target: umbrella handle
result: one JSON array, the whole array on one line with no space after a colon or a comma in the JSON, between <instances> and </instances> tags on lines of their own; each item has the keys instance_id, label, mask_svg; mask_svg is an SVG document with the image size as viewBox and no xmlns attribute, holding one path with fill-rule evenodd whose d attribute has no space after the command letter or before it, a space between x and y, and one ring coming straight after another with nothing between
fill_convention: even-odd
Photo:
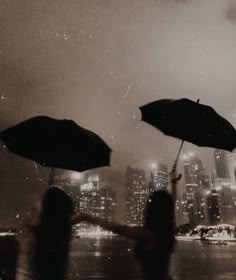
<instances>
[{"instance_id":1,"label":"umbrella handle","mask_svg":"<svg viewBox=\"0 0 236 280\"><path fill-rule=\"evenodd\" d=\"M181 144L178 151L177 156L174 163L172 168L172 172L176 171L177 166L180 154L184 143L184 140L182 140Z\"/></svg>"}]
</instances>

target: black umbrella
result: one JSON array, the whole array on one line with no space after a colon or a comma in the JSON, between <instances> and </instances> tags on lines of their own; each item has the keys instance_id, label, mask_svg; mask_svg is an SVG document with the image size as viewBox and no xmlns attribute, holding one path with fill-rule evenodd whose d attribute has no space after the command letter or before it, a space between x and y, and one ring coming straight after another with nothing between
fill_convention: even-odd
<instances>
[{"instance_id":1,"label":"black umbrella","mask_svg":"<svg viewBox=\"0 0 236 280\"><path fill-rule=\"evenodd\" d=\"M231 151L236 147L236 132L233 126L228 121L218 114L216 112L212 107L201 104L199 104L199 100L195 102L185 98L177 100L169 99L162 99L148 104L141 107L140 108L142 115L142 120L161 130L165 134L183 140L180 147L174 166L176 166L184 141L187 141L199 146L209 147Z\"/></svg>"},{"instance_id":2,"label":"black umbrella","mask_svg":"<svg viewBox=\"0 0 236 280\"><path fill-rule=\"evenodd\" d=\"M94 133L81 127L71 120L59 120L44 116L36 116L17 125L0 132L0 137L11 152L24 157L35 161L44 166L66 169L82 172L86 170L103 166L108 166L110 163L110 156L111 150L103 140Z\"/></svg>"}]
</instances>

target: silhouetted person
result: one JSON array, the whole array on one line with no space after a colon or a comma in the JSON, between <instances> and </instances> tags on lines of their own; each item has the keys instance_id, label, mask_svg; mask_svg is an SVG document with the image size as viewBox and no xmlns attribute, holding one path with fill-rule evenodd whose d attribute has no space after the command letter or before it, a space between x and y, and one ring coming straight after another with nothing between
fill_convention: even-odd
<instances>
[{"instance_id":1,"label":"silhouetted person","mask_svg":"<svg viewBox=\"0 0 236 280\"><path fill-rule=\"evenodd\" d=\"M52 187L48 189L44 195L42 203L42 208L38 226L35 229L36 240L34 254L34 269L37 279L42 280L62 280L64 279L68 262L68 255L71 236L71 216L73 213L73 204L71 198L62 190L56 187Z\"/></svg>"},{"instance_id":2,"label":"silhouetted person","mask_svg":"<svg viewBox=\"0 0 236 280\"><path fill-rule=\"evenodd\" d=\"M176 187L177 181L181 178L176 176L176 172L175 171L171 173L171 196L167 191L163 190L157 191L152 194L148 200L145 211L145 221L143 227L132 227L118 224L85 214L79 214L73 218L73 223L84 221L86 221L92 224L100 226L106 230L112 231L112 232L136 241L136 247L135 254L142 266L145 278L148 280L163 280L170 279L168 270L171 253L173 252L175 240L174 235L175 230L174 207L176 192Z\"/></svg>"},{"instance_id":3,"label":"silhouetted person","mask_svg":"<svg viewBox=\"0 0 236 280\"><path fill-rule=\"evenodd\" d=\"M149 230L151 232L144 238L142 238L137 242L135 250L136 256L140 261L145 275L147 280L156 279L170 279L169 277L168 270L170 258L171 253L173 252L175 239L174 236L175 227L174 218L174 204L170 194L164 190L160 190L153 193L150 197L146 206L144 228Z\"/></svg>"}]
</instances>

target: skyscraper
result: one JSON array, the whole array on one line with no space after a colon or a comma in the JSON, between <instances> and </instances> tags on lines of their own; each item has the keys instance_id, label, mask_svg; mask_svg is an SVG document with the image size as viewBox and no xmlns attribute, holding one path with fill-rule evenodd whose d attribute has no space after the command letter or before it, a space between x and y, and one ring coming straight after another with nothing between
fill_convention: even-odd
<instances>
[{"instance_id":1,"label":"skyscraper","mask_svg":"<svg viewBox=\"0 0 236 280\"><path fill-rule=\"evenodd\" d=\"M156 164L158 165L154 164L151 171L151 181L150 183L151 191L155 191L161 189L167 190L168 184L168 166L161 163Z\"/></svg>"},{"instance_id":2,"label":"skyscraper","mask_svg":"<svg viewBox=\"0 0 236 280\"><path fill-rule=\"evenodd\" d=\"M114 213L116 202L116 192L111 189L108 185L106 185L100 188L100 211L99 216L109 221L112 221L114 217Z\"/></svg>"},{"instance_id":3,"label":"skyscraper","mask_svg":"<svg viewBox=\"0 0 236 280\"><path fill-rule=\"evenodd\" d=\"M107 185L103 186L98 175L89 175L85 183L80 186L79 205L79 212L86 213L90 214L96 217L100 217L110 221L113 220L115 206L116 204L116 193ZM95 230L99 228L90 225L86 223L80 223L77 227L80 232L87 232L91 230Z\"/></svg>"},{"instance_id":4,"label":"skyscraper","mask_svg":"<svg viewBox=\"0 0 236 280\"><path fill-rule=\"evenodd\" d=\"M199 224L206 224L206 217L205 204L204 199L202 195L203 181L206 185L207 181L205 177L205 173L203 168L202 161L198 157L192 156L185 160L184 164L185 186L186 190L186 194L187 210L189 214L189 222L191 226L195 226Z\"/></svg>"},{"instance_id":5,"label":"skyscraper","mask_svg":"<svg viewBox=\"0 0 236 280\"><path fill-rule=\"evenodd\" d=\"M222 150L214 150L214 155L216 170L216 174L217 178L229 179L230 178L229 169L228 161L227 152Z\"/></svg>"},{"instance_id":6,"label":"skyscraper","mask_svg":"<svg viewBox=\"0 0 236 280\"><path fill-rule=\"evenodd\" d=\"M228 156L229 171L231 182L234 184L236 184L236 153L229 153Z\"/></svg>"},{"instance_id":7,"label":"skyscraper","mask_svg":"<svg viewBox=\"0 0 236 280\"><path fill-rule=\"evenodd\" d=\"M200 186L201 189L208 190L212 187L212 181L211 174L204 169L202 169L199 174Z\"/></svg>"},{"instance_id":8,"label":"skyscraper","mask_svg":"<svg viewBox=\"0 0 236 280\"><path fill-rule=\"evenodd\" d=\"M146 180L145 171L143 170L135 169L129 166L127 166L125 177L126 199L126 220L127 224L132 225L142 225L144 220L144 211L147 199L148 193L146 185Z\"/></svg>"},{"instance_id":9,"label":"skyscraper","mask_svg":"<svg viewBox=\"0 0 236 280\"><path fill-rule=\"evenodd\" d=\"M219 199L219 195L215 189L210 190L212 191L208 191L206 198L207 200L206 205L207 203L207 207L208 221L209 225L216 225L220 223L220 210Z\"/></svg>"},{"instance_id":10,"label":"skyscraper","mask_svg":"<svg viewBox=\"0 0 236 280\"><path fill-rule=\"evenodd\" d=\"M184 161L184 169L185 183L186 185L191 184L200 186L200 175L203 169L202 161L197 157L193 156L191 156L191 157Z\"/></svg>"},{"instance_id":11,"label":"skyscraper","mask_svg":"<svg viewBox=\"0 0 236 280\"><path fill-rule=\"evenodd\" d=\"M236 200L235 177L235 165L236 161L235 154L229 154L228 152L220 150L214 150L214 154L216 169L216 174L215 187L219 196L220 217L221 223L236 224Z\"/></svg>"},{"instance_id":12,"label":"skyscraper","mask_svg":"<svg viewBox=\"0 0 236 280\"><path fill-rule=\"evenodd\" d=\"M235 225L236 223L236 191L235 186L232 185L230 181L222 180L218 180L217 182L216 189L219 196L220 219L221 223L223 223Z\"/></svg>"},{"instance_id":13,"label":"skyscraper","mask_svg":"<svg viewBox=\"0 0 236 280\"><path fill-rule=\"evenodd\" d=\"M80 186L79 208L79 211L84 213L88 213L92 215L97 217L99 216L100 208L100 201L99 182L99 177L97 176L92 176L88 178L88 181Z\"/></svg>"},{"instance_id":14,"label":"skyscraper","mask_svg":"<svg viewBox=\"0 0 236 280\"><path fill-rule=\"evenodd\" d=\"M183 198L179 199L176 200L175 207L175 219L177 227L179 225L188 224L189 222L189 216L187 210L187 204L185 199L185 195L184 193Z\"/></svg>"}]
</instances>

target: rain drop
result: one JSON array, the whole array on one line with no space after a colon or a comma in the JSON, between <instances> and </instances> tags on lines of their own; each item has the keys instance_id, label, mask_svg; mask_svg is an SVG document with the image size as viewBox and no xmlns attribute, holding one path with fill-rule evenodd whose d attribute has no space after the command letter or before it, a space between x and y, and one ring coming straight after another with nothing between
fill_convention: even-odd
<instances>
[{"instance_id":1,"label":"rain drop","mask_svg":"<svg viewBox=\"0 0 236 280\"><path fill-rule=\"evenodd\" d=\"M0 98L2 99L0 100L7 100L7 98L5 94L3 93L2 93Z\"/></svg>"}]
</instances>

